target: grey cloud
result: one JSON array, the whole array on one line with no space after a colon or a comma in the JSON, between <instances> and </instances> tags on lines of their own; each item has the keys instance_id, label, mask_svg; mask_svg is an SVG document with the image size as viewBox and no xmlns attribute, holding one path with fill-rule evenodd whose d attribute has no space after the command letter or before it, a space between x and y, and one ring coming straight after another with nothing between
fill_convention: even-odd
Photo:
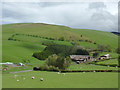
<instances>
[{"instance_id":1,"label":"grey cloud","mask_svg":"<svg viewBox=\"0 0 120 90\"><path fill-rule=\"evenodd\" d=\"M96 29L102 28L100 29L105 30L106 28L106 31L118 31L118 24L117 19L118 21L117 15L113 15L109 12L106 10L106 5L102 2L96 2L98 3L93 3L89 4L89 8L91 9L92 8L93 9L94 7L95 11L92 15L91 18L92 23L97 25L95 25L96 27Z\"/></svg>"},{"instance_id":2,"label":"grey cloud","mask_svg":"<svg viewBox=\"0 0 120 90\"><path fill-rule=\"evenodd\" d=\"M10 23L20 23L25 22L42 23L56 24L65 25L74 28L80 28L93 29L109 31L113 31L117 30L117 16L111 14L111 12L109 12L106 10L106 6L105 4L100 2L100 3L56 3L50 2L52 3L4 3L3 6L3 20L3 24ZM94 10L90 8L95 8L95 10ZM97 6L95 5L97 4ZM97 9L98 7L98 11ZM94 6L91 6L92 5ZM103 9L100 9L101 8Z\"/></svg>"},{"instance_id":3,"label":"grey cloud","mask_svg":"<svg viewBox=\"0 0 120 90\"><path fill-rule=\"evenodd\" d=\"M106 5L102 2L93 2L89 4L89 8L92 9L101 9L106 8Z\"/></svg>"}]
</instances>

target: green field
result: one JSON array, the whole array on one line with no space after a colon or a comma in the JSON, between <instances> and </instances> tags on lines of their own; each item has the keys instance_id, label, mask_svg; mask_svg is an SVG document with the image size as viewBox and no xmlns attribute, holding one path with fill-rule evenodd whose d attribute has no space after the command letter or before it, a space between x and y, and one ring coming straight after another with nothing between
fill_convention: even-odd
<instances>
[{"instance_id":1,"label":"green field","mask_svg":"<svg viewBox=\"0 0 120 90\"><path fill-rule=\"evenodd\" d=\"M110 59L112 60L107 60L98 62L95 64L99 64L110 65L114 65L118 66L118 60L116 59Z\"/></svg>"},{"instance_id":2,"label":"green field","mask_svg":"<svg viewBox=\"0 0 120 90\"><path fill-rule=\"evenodd\" d=\"M20 73L17 74L20 81L18 82L12 77L16 74L11 74L8 72L13 72L33 69L33 67L37 66L37 67L44 63L44 61L41 61L33 57L32 56L34 52L41 52L46 46L41 43L48 42L53 42L57 44L64 45L68 45L68 46L72 45L72 42L75 42L81 46L85 48L89 48L96 49L98 44L105 45L110 45L112 50L112 52L101 52L100 55L108 54L109 53L114 60L114 62L112 58L108 63L117 64L117 61L118 55L115 51L115 50L118 46L118 36L108 32L94 30L78 29L74 29L64 26L53 25L36 23L22 23L20 24L7 24L2 26L3 30L2 31L2 62L6 62L21 63L19 62L25 63L26 67L9 67L8 71L3 71L3 88L7 88L11 87L11 88L15 87L20 88L67 88L100 88L98 87L105 88L114 88L118 87L117 81L118 79L118 74L116 73L91 73L93 72L85 73L68 73L64 76L61 75L63 74L57 74L57 72L55 72L35 71ZM79 65L72 63L70 67L67 69L74 70L116 70L119 69L114 67L100 66L101 65L81 64ZM63 36L65 40L63 41L57 40ZM45 81L41 82L40 82L39 78L43 77ZM105 65L109 61L102 61L100 62L97 63L104 63ZM16 40L7 40L13 35L15 36L12 38ZM34 80L30 79L33 75L37 78ZM55 40L46 39L45 37L50 38L54 38ZM93 42L91 43L84 40L89 40ZM23 80L23 77L27 78L25 79L27 80ZM33 36L28 36L28 35L32 35ZM95 45L94 42L95 42L97 43ZM37 37L34 36L38 35L37 36ZM79 41L82 40L84 41Z\"/></svg>"},{"instance_id":3,"label":"green field","mask_svg":"<svg viewBox=\"0 0 120 90\"><path fill-rule=\"evenodd\" d=\"M117 88L118 86L118 73L96 73L98 72L93 73L87 72L89 73L66 73L64 77L62 74L57 74L57 72L49 72L33 71L35 72L32 71L28 72L20 73L12 74L14 73L10 74L4 74L3 77L3 88ZM18 75L16 79L14 79L14 75ZM40 81L40 78L43 78L44 80L45 81ZM32 76L36 77L34 78L36 79L31 79ZM24 77L25 79L25 80L23 79ZM17 81L18 80L20 81Z\"/></svg>"},{"instance_id":4,"label":"green field","mask_svg":"<svg viewBox=\"0 0 120 90\"><path fill-rule=\"evenodd\" d=\"M74 63L67 69L74 70L118 70L118 68L114 67L103 66L91 64L74 64Z\"/></svg>"}]
</instances>

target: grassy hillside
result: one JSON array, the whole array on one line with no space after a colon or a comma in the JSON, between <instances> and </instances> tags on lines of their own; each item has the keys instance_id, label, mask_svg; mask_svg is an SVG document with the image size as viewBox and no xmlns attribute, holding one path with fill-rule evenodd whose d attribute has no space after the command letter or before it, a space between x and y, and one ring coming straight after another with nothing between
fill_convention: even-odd
<instances>
[{"instance_id":1,"label":"grassy hillside","mask_svg":"<svg viewBox=\"0 0 120 90\"><path fill-rule=\"evenodd\" d=\"M95 41L96 43L104 45L110 45L113 49L114 47L114 49L118 47L118 36L115 35L109 32L100 31L96 30L82 29L73 29L72 32L83 35L84 36L90 39Z\"/></svg>"},{"instance_id":2,"label":"grassy hillside","mask_svg":"<svg viewBox=\"0 0 120 90\"><path fill-rule=\"evenodd\" d=\"M79 29L74 29L64 26L53 25L38 23L22 23L20 24L7 24L2 26L3 30L2 32L3 48L3 62L9 61L14 62L21 62L25 59L27 58L27 59L32 61L33 60L32 55L34 52L38 52L43 50L45 47L45 46L41 44L44 42L50 42L52 41L58 44L69 45L73 45L71 44L74 40L75 41L79 44L84 47L87 47L96 48L98 44L110 45L114 51L115 48L117 48L118 44L117 45L118 36L115 35L111 33L107 32L93 30ZM53 38L56 40L51 40L43 38L36 37L30 36L26 36L28 35L36 35L42 37ZM88 42L78 41L81 40L90 40L97 43L97 44L95 44ZM14 39L18 40L20 41L16 41L8 40L13 34L14 36L15 34ZM64 37L65 41L59 41L58 39L62 37ZM16 34L20 34L19 35L15 35Z\"/></svg>"}]
</instances>

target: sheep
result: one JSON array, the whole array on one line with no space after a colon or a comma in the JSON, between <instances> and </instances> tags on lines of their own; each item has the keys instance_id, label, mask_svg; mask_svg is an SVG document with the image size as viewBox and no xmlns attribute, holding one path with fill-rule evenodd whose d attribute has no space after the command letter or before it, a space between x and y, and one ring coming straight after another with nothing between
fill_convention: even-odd
<instances>
[{"instance_id":1,"label":"sheep","mask_svg":"<svg viewBox=\"0 0 120 90\"><path fill-rule=\"evenodd\" d=\"M118 68L117 65L116 68Z\"/></svg>"},{"instance_id":2,"label":"sheep","mask_svg":"<svg viewBox=\"0 0 120 90\"><path fill-rule=\"evenodd\" d=\"M17 81L19 81L18 79Z\"/></svg>"},{"instance_id":3,"label":"sheep","mask_svg":"<svg viewBox=\"0 0 120 90\"><path fill-rule=\"evenodd\" d=\"M95 72L97 71L92 71Z\"/></svg>"},{"instance_id":4,"label":"sheep","mask_svg":"<svg viewBox=\"0 0 120 90\"><path fill-rule=\"evenodd\" d=\"M14 75L14 79L16 79L17 75Z\"/></svg>"},{"instance_id":5,"label":"sheep","mask_svg":"<svg viewBox=\"0 0 120 90\"><path fill-rule=\"evenodd\" d=\"M40 78L40 81L43 81L43 78Z\"/></svg>"},{"instance_id":6,"label":"sheep","mask_svg":"<svg viewBox=\"0 0 120 90\"><path fill-rule=\"evenodd\" d=\"M65 73L63 73L63 76L65 76Z\"/></svg>"},{"instance_id":7,"label":"sheep","mask_svg":"<svg viewBox=\"0 0 120 90\"><path fill-rule=\"evenodd\" d=\"M60 72L57 73L60 74Z\"/></svg>"},{"instance_id":8,"label":"sheep","mask_svg":"<svg viewBox=\"0 0 120 90\"><path fill-rule=\"evenodd\" d=\"M33 79L36 77L32 76L32 80Z\"/></svg>"}]
</instances>

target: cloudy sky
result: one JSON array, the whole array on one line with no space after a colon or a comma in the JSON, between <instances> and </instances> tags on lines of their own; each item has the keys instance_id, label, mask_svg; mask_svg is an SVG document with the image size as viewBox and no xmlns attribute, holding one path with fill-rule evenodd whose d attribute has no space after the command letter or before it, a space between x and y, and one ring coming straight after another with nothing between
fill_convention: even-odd
<instances>
[{"instance_id":1,"label":"cloudy sky","mask_svg":"<svg viewBox=\"0 0 120 90\"><path fill-rule=\"evenodd\" d=\"M118 30L117 25L118 27L118 3L116 2L80 2L75 3L71 2L67 3L59 2L25 2L5 2L3 3L2 4L2 24L15 23L25 23L29 22L38 23L45 23L52 24L63 25L68 26L73 28L90 29L109 31L116 31Z\"/></svg>"}]
</instances>

